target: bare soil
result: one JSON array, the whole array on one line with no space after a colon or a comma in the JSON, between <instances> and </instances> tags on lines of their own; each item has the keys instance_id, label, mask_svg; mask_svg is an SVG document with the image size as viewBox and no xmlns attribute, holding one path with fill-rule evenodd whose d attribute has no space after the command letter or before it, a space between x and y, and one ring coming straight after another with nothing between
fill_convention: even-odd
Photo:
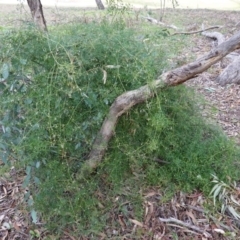
<instances>
[{"instance_id":1,"label":"bare soil","mask_svg":"<svg viewBox=\"0 0 240 240\"><path fill-rule=\"evenodd\" d=\"M123 238L120 239L133 239L131 233L135 232L140 229L138 239L149 239L149 233L153 234L155 239L210 239L208 234L212 235L212 239L239 239L240 233L236 226L233 219L225 216L221 220L221 224L210 217L204 211L203 206L206 202L202 193L196 191L190 194L177 193L169 202L160 204L159 201L164 194L155 189L150 189L144 194L146 200L143 207L146 213L141 222L133 219L131 220L133 224L128 228L126 222L130 220L113 212L109 221L116 221L123 227L117 230ZM201 106L203 114L211 121L215 121L220 125L227 135L240 144L240 85L229 85L222 87L215 81L217 76L223 69L222 64L215 64L210 70L187 82L186 84L204 95L207 101ZM32 224L30 218L29 213L24 208L24 191L21 187L23 179L23 174L18 172L13 167L7 176L0 177L0 239L6 240L15 239L23 240L34 239L56 239L48 233L44 227L44 223ZM240 12L233 12L206 10L168 10L165 20L167 23L178 25L179 21L187 30L201 29L202 23L206 27L214 25L220 25L225 26L220 30L227 38L240 29L235 25L239 22ZM59 24L64 24L73 21L80 21L87 22L99 17L98 12L90 15L82 9L65 8L61 9L46 7L44 10L47 23L52 25ZM0 26L8 27L21 25L31 21L31 19L28 8L22 6L4 5L0 5ZM191 58L200 56L211 49L213 41L206 38L199 34L191 35L192 41L192 45L184 50L182 56L176 58L180 65L190 61ZM198 227L201 231L197 231L191 228L180 226L175 222L167 225L158 219L159 214L166 219L170 217L189 223ZM237 231L237 235L232 238L225 237L221 234L216 232L214 229L222 229L225 231ZM62 239L75 239L71 231L66 229L61 238ZM98 239L108 239L109 231L112 233L113 229L107 229ZM91 239L82 237L81 239ZM192 233L191 237L188 233Z\"/></svg>"}]
</instances>

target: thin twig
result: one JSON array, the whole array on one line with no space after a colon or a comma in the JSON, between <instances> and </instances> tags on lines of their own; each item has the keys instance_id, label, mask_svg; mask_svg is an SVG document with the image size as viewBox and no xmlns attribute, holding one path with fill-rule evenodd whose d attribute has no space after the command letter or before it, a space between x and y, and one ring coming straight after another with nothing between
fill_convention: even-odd
<instances>
[{"instance_id":1,"label":"thin twig","mask_svg":"<svg viewBox=\"0 0 240 240\"><path fill-rule=\"evenodd\" d=\"M194 225L187 223L184 222L180 220L179 220L171 217L167 219L161 218L159 218L160 221L168 223L173 223L186 227L195 231L202 234L207 237L210 238L212 238L211 234L210 234L207 232Z\"/></svg>"},{"instance_id":2,"label":"thin twig","mask_svg":"<svg viewBox=\"0 0 240 240\"><path fill-rule=\"evenodd\" d=\"M68 233L69 232L64 231L64 234L68 236L71 240L77 240L72 236Z\"/></svg>"},{"instance_id":3,"label":"thin twig","mask_svg":"<svg viewBox=\"0 0 240 240\"><path fill-rule=\"evenodd\" d=\"M185 228L187 227L183 227L175 224L168 224L168 226L176 227L182 229L182 231L194 234L198 235L202 235L201 234L195 231L194 231L187 229Z\"/></svg>"},{"instance_id":4,"label":"thin twig","mask_svg":"<svg viewBox=\"0 0 240 240\"><path fill-rule=\"evenodd\" d=\"M174 25L169 25L164 23L160 21L158 21L158 20L148 16L148 17L141 16L143 17L143 18L148 20L150 22L154 24L160 25L166 27L167 28L171 28L176 30L180 29Z\"/></svg>"},{"instance_id":5,"label":"thin twig","mask_svg":"<svg viewBox=\"0 0 240 240\"><path fill-rule=\"evenodd\" d=\"M221 26L214 26L204 29L195 31L187 32L176 32L172 34L171 35L171 36L180 34L189 35L197 33L205 32L205 31L217 28L221 28Z\"/></svg>"},{"instance_id":6,"label":"thin twig","mask_svg":"<svg viewBox=\"0 0 240 240\"><path fill-rule=\"evenodd\" d=\"M194 210L205 214L209 216L209 218L211 218L214 223L220 226L224 229L228 231L233 231L233 229L225 225L218 220L214 217L212 215L208 215L208 212L206 211L204 211L204 209L189 205L186 205L186 207Z\"/></svg>"},{"instance_id":7,"label":"thin twig","mask_svg":"<svg viewBox=\"0 0 240 240\"><path fill-rule=\"evenodd\" d=\"M204 210L204 209L190 205L187 205L182 207L186 207L194 210L198 212L205 213L206 213Z\"/></svg>"},{"instance_id":8,"label":"thin twig","mask_svg":"<svg viewBox=\"0 0 240 240\"><path fill-rule=\"evenodd\" d=\"M29 236L29 235L21 231L16 231L19 233L23 235L28 238Z\"/></svg>"}]
</instances>

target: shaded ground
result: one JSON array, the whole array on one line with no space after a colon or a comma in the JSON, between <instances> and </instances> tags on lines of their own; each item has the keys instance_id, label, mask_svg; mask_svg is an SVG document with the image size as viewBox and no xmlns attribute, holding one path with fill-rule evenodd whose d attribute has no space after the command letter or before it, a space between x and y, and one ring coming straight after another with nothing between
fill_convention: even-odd
<instances>
[{"instance_id":1,"label":"shaded ground","mask_svg":"<svg viewBox=\"0 0 240 240\"><path fill-rule=\"evenodd\" d=\"M182 193L178 193L169 201L161 201L164 197L164 193L156 189L149 189L149 191L141 195L146 200L143 206L145 213L142 219L135 219L132 210L131 203L126 202L125 206L126 212L122 213L115 209L110 213L109 226L116 225L116 229L106 227L105 231L100 234L98 239L120 239L116 237L121 235L121 239L201 239L222 239L240 239L240 234L237 228L238 223L229 217L218 215L214 217L209 215L203 206L208 202L201 193L197 191L187 195ZM25 191L21 187L24 173L16 172L13 167L8 174L0 178L0 239L19 239L23 240L32 239L57 239L57 237L49 234L44 228L44 224L41 221L36 224L32 223L31 217L24 207L25 203L24 197ZM207 101L201 106L204 115L212 121L217 121L229 137L233 137L240 144L240 85L228 85L224 87L219 86L215 81L216 77L222 69L218 63L209 70L209 71L186 83L205 96ZM177 25L180 22L189 29L199 29L202 23L207 27L211 25L225 25L221 31L229 36L237 30L235 26L239 22L240 13L236 12L225 12L205 10L178 10L174 12L170 10L166 18L166 22ZM58 9L48 7L44 9L48 24L62 24L73 21L80 21L87 22L99 18L100 14L97 12L91 15L78 9ZM24 7L8 5L2 5L0 8L0 25L5 26L20 25L30 21L29 11ZM199 35L192 35L193 45L185 49L183 55L177 59L172 59L179 62L179 65L183 64L211 49L212 45L212 41ZM61 239L79 239L73 237L73 233L67 228ZM238 232L237 234L224 237L219 231L229 232ZM186 226L179 224L176 220L184 222ZM171 221L166 224L164 220ZM81 239L91 239L82 237Z\"/></svg>"}]
</instances>

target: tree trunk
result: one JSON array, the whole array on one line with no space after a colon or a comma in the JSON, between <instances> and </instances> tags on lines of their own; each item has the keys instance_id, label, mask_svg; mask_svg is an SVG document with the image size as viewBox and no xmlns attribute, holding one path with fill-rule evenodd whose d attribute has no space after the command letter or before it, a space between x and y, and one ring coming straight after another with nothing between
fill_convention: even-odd
<instances>
[{"instance_id":1,"label":"tree trunk","mask_svg":"<svg viewBox=\"0 0 240 240\"><path fill-rule=\"evenodd\" d=\"M27 0L29 7L30 8L32 17L36 25L42 30L47 31L46 21L45 20L42 8L42 5L40 0Z\"/></svg>"},{"instance_id":2,"label":"tree trunk","mask_svg":"<svg viewBox=\"0 0 240 240\"><path fill-rule=\"evenodd\" d=\"M90 174L97 166L103 158L108 146L109 141L113 135L117 121L119 117L130 109L135 105L144 102L149 99L155 96L157 92L159 92L167 87L179 85L203 72L213 65L219 61L228 54L235 50L240 48L240 32L239 32L228 40L229 41L224 42L215 48L205 55L199 58L195 61L173 70L162 74L159 78L148 85L143 86L138 89L126 92L121 95L117 97L111 106L108 114L105 119L99 132L95 140L89 155L88 159L82 167L78 176L80 178L84 178Z\"/></svg>"},{"instance_id":3,"label":"tree trunk","mask_svg":"<svg viewBox=\"0 0 240 240\"><path fill-rule=\"evenodd\" d=\"M105 8L101 0L95 0L98 8L100 10L104 10Z\"/></svg>"}]
</instances>

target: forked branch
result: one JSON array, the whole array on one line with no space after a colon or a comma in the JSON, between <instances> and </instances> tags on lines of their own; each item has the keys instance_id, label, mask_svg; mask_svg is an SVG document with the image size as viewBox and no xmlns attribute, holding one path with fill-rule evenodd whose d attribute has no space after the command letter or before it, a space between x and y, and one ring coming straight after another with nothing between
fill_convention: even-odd
<instances>
[{"instance_id":1,"label":"forked branch","mask_svg":"<svg viewBox=\"0 0 240 240\"><path fill-rule=\"evenodd\" d=\"M108 146L108 144L113 134L119 117L130 109L135 105L144 102L149 99L155 96L157 92L167 87L174 86L181 84L186 81L194 77L198 74L206 70L212 65L219 61L225 56L236 49L240 48L240 31L238 33L211 51L195 61L173 70L167 72L161 75L158 79L154 81L150 84L146 85L134 90L126 92L121 95L117 97L111 106L108 114L105 119L99 132L98 133L91 150L88 159L84 164L80 171L80 175L91 172L92 170L96 168L99 163L103 158Z\"/></svg>"}]
</instances>

